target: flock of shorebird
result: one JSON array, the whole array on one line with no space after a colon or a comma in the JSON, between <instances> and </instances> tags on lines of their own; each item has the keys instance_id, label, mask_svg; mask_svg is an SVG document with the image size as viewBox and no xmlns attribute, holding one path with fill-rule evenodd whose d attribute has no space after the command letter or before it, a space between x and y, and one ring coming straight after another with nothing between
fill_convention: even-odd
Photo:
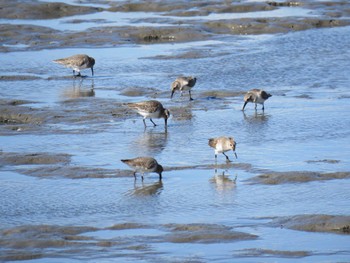
<instances>
[{"instance_id":1,"label":"flock of shorebird","mask_svg":"<svg viewBox=\"0 0 350 263\"><path fill-rule=\"evenodd\" d=\"M140 114L143 118L144 127L147 128L146 121L147 117L155 127L156 125L152 119L155 118L164 118L165 122L165 128L167 128L167 121L170 116L170 112L157 100L150 100L134 103L128 103L127 106ZM138 157L133 159L125 159L121 161L133 169L135 179L136 181L136 173L140 173L143 181L144 178L144 174L154 172L158 174L161 181L162 177L163 168L153 157ZM93 68L95 64L95 59L85 54L78 54L65 58L53 60L54 62L69 68L73 69L73 77L83 77L80 72L83 69L91 68L92 76L94 73ZM215 156L215 162L217 162L217 156L220 152L226 157L226 161L230 162L229 157L224 153L231 150L232 150L237 158L236 149L236 143L234 139L235 138L222 136L215 138L210 138L208 142L210 147L214 148ZM183 91L188 91L189 93L190 100L194 100L191 95L191 89L196 85L196 78L191 76L187 77L182 76L177 78L171 85L171 99L176 91L180 91L182 96ZM244 99L243 112L248 102L249 103L255 103L255 110L257 110L257 104L262 104L262 110L264 110L264 102L272 95L263 90L257 89L252 89L245 94Z\"/></svg>"}]
</instances>

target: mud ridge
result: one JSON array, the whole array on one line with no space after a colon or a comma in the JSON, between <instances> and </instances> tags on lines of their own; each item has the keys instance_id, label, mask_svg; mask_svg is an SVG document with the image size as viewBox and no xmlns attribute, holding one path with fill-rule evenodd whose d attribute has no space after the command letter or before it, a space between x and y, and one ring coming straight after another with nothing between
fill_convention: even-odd
<instances>
[{"instance_id":1,"label":"mud ridge","mask_svg":"<svg viewBox=\"0 0 350 263\"><path fill-rule=\"evenodd\" d=\"M280 250L276 250L257 248L252 248L248 249L244 249L240 251L238 251L237 256L242 257L272 257L293 258L301 258L309 256L313 255L312 254L312 253L308 251L296 251Z\"/></svg>"},{"instance_id":2,"label":"mud ridge","mask_svg":"<svg viewBox=\"0 0 350 263\"><path fill-rule=\"evenodd\" d=\"M125 250L128 251L128 255L139 252L157 254L151 248L152 243L199 243L204 244L228 242L234 242L257 239L256 235L235 231L230 228L223 225L207 224L178 224L156 225L141 225L127 222L125 223L117 224L110 227L102 228L86 226L69 226L47 225L24 225L0 230L0 244L2 248L2 252L0 256L0 260L22 260L27 259L60 257L71 258L83 255L88 256L95 256L96 250L102 248L106 253L111 253L115 256L124 256ZM156 235L141 235L137 234L126 237L117 235L119 231L133 230L134 229L145 229L158 230L163 231ZM115 233L112 238L98 236L98 231L107 231L110 233Z\"/></svg>"},{"instance_id":3,"label":"mud ridge","mask_svg":"<svg viewBox=\"0 0 350 263\"><path fill-rule=\"evenodd\" d=\"M0 166L3 165L14 165L12 166L21 165L30 165L47 164L45 165L54 164L66 164L70 163L71 155L67 154L42 153L18 153L0 152Z\"/></svg>"},{"instance_id":4,"label":"mud ridge","mask_svg":"<svg viewBox=\"0 0 350 263\"><path fill-rule=\"evenodd\" d=\"M66 23L78 23L87 22L96 23L96 27L90 28L84 31L74 32L56 30L45 26L0 24L0 37L2 41L0 52L7 52L17 50L37 50L54 48L83 47L112 47L122 44L137 43L135 44L172 43L206 40L222 34L243 35L251 35L285 33L318 28L340 27L350 25L350 5L347 1L327 2L300 2L296 1L256 3L231 3L216 1L212 1L204 3L192 2L175 3L171 1L148 3L118 3L109 8L102 8L42 2L30 1L24 3L20 1L9 1L2 4L0 11L1 17L9 19L50 19L105 11L114 12L153 12L163 16L159 18L149 18L139 19L133 23L153 23L168 24L168 26L155 27L151 26L99 26L109 21L95 19L87 20L71 20ZM269 11L279 8L292 8L299 6L319 14L313 17L283 17L230 19L213 21L202 19L181 20L181 17L190 16L207 16L213 13L246 13L260 11ZM202 54L186 54L197 57ZM174 19L175 15L179 19Z\"/></svg>"},{"instance_id":5,"label":"mud ridge","mask_svg":"<svg viewBox=\"0 0 350 263\"><path fill-rule=\"evenodd\" d=\"M329 232L339 234L350 234L350 216L333 215L317 214L308 214L304 215L300 215L285 217L280 217L275 219L270 223L268 225L276 227L282 227L290 229L303 231L314 232Z\"/></svg>"},{"instance_id":6,"label":"mud ridge","mask_svg":"<svg viewBox=\"0 0 350 263\"><path fill-rule=\"evenodd\" d=\"M294 171L296 172L290 171L292 172L273 172L260 175L247 180L247 182L256 184L257 183L261 184L276 185L291 183L303 183L315 181L331 180L336 179L345 179L350 178L350 172L337 172L331 173L309 172L304 172Z\"/></svg>"},{"instance_id":7,"label":"mud ridge","mask_svg":"<svg viewBox=\"0 0 350 263\"><path fill-rule=\"evenodd\" d=\"M50 165L52 166L47 166L29 169L17 169L16 171L22 174L29 176L37 177L56 178L66 178L75 179L98 178L108 178L129 177L133 177L133 171L129 170L108 169L100 168L88 167L72 166L68 165L62 166L63 165L58 166L54 166Z\"/></svg>"},{"instance_id":8,"label":"mud ridge","mask_svg":"<svg viewBox=\"0 0 350 263\"><path fill-rule=\"evenodd\" d=\"M132 116L128 109L119 102L108 99L96 99L88 101L88 97L94 96L94 90L79 90L79 92L66 92L63 94L69 98L63 101L56 106L41 108L35 108L27 106L24 104L35 103L27 101L5 100L0 101L0 134L5 135L12 135L23 134L24 132L37 133L42 133L48 130L52 133L74 133L83 131L87 133L95 132L93 128L85 129L84 125L89 124L108 123L112 120L116 121L120 121ZM70 130L64 129L60 129L60 124L67 124L82 125L81 129L75 127ZM85 106L89 103L89 107ZM99 125L98 129L102 128Z\"/></svg>"},{"instance_id":9,"label":"mud ridge","mask_svg":"<svg viewBox=\"0 0 350 263\"><path fill-rule=\"evenodd\" d=\"M222 34L245 35L273 34L280 33L285 33L306 30L316 28L327 28L332 27L345 26L350 25L350 19L308 18L291 18L249 18L226 20L210 21L204 23L204 29L209 32L213 34Z\"/></svg>"},{"instance_id":10,"label":"mud ridge","mask_svg":"<svg viewBox=\"0 0 350 263\"><path fill-rule=\"evenodd\" d=\"M79 14L84 14L98 12L103 11L103 9L94 7L71 5L67 4L58 2L49 2L27 1L14 0L10 1L1 1L0 16L1 18L14 19L50 19L59 18L67 16L71 16Z\"/></svg>"}]
</instances>

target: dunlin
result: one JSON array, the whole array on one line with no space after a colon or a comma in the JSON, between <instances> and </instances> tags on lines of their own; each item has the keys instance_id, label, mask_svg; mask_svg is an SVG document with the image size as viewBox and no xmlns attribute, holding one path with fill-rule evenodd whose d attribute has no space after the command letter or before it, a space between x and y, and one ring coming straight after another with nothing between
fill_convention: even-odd
<instances>
[{"instance_id":1,"label":"dunlin","mask_svg":"<svg viewBox=\"0 0 350 263\"><path fill-rule=\"evenodd\" d=\"M72 68L73 70L73 76L81 76L80 70L88 68L91 68L92 76L94 75L93 68L93 67L95 63L95 59L84 54L78 54L66 58L58 59L54 60L53 62L60 64L68 68ZM75 72L77 72L77 75L75 75Z\"/></svg>"},{"instance_id":2,"label":"dunlin","mask_svg":"<svg viewBox=\"0 0 350 263\"><path fill-rule=\"evenodd\" d=\"M264 103L268 98L272 96L272 95L263 90L257 89L253 89L249 91L248 91L244 97L244 100L245 102L242 109L244 111L246 104L249 102L255 103L255 111L257 108L257 104L262 104L262 110L264 110Z\"/></svg>"},{"instance_id":3,"label":"dunlin","mask_svg":"<svg viewBox=\"0 0 350 263\"><path fill-rule=\"evenodd\" d=\"M196 83L196 78L191 76L189 77L178 77L171 85L171 99L173 96L175 91L178 90L181 92L181 97L183 92L188 90L190 98L190 100L193 100L191 96L191 92L192 86L193 88Z\"/></svg>"},{"instance_id":4,"label":"dunlin","mask_svg":"<svg viewBox=\"0 0 350 263\"><path fill-rule=\"evenodd\" d=\"M132 159L128 159L120 160L134 170L134 176L136 181L136 174L137 172L141 173L141 177L143 181L144 177L144 174L154 172L159 174L159 178L161 181L162 177L163 168L154 158L150 157L139 157Z\"/></svg>"},{"instance_id":5,"label":"dunlin","mask_svg":"<svg viewBox=\"0 0 350 263\"><path fill-rule=\"evenodd\" d=\"M228 156L224 153L232 149L237 159L237 155L235 151L236 145L236 143L232 137L228 137L220 136L222 137L213 138L209 139L209 141L208 143L210 147L214 148L215 152L215 159L217 162L217 154L222 153L225 155L227 161L230 161Z\"/></svg>"},{"instance_id":6,"label":"dunlin","mask_svg":"<svg viewBox=\"0 0 350 263\"><path fill-rule=\"evenodd\" d=\"M158 101L154 100L148 100L150 101L145 101L134 103L128 103L127 106L132 109L133 109L143 116L143 122L146 129L146 124L145 119L148 117L155 127L157 125L153 122L152 118L164 118L165 122L165 127L167 127L167 121L170 116L170 114L169 110L165 109L162 104Z\"/></svg>"}]
</instances>

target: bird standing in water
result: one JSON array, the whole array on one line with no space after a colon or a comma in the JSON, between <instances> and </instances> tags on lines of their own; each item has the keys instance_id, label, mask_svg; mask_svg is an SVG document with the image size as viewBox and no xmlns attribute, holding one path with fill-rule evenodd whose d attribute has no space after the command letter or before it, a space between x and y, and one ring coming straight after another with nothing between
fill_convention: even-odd
<instances>
[{"instance_id":1,"label":"bird standing in water","mask_svg":"<svg viewBox=\"0 0 350 263\"><path fill-rule=\"evenodd\" d=\"M252 89L245 94L244 99L245 102L243 106L242 111L244 111L245 107L246 106L248 102L255 103L255 111L257 108L257 104L262 104L262 110L264 110L264 103L268 98L272 96L272 95L263 90L259 89Z\"/></svg>"},{"instance_id":2,"label":"bird standing in water","mask_svg":"<svg viewBox=\"0 0 350 263\"><path fill-rule=\"evenodd\" d=\"M165 127L167 127L167 121L170 116L170 114L169 110L165 109L162 104L158 101L154 100L148 100L150 101L145 101L134 103L128 103L127 106L132 109L136 111L141 115L143 116L143 119L144 127L147 128L145 120L148 117L153 124L155 126L157 125L153 122L152 118L164 118L165 122Z\"/></svg>"},{"instance_id":3,"label":"bird standing in water","mask_svg":"<svg viewBox=\"0 0 350 263\"><path fill-rule=\"evenodd\" d=\"M196 83L196 77L188 76L190 77L178 77L171 85L171 99L173 96L175 91L178 90L181 92L181 97L184 90L189 92L190 100L194 100L193 99L191 96L191 90L194 86Z\"/></svg>"},{"instance_id":4,"label":"bird standing in water","mask_svg":"<svg viewBox=\"0 0 350 263\"><path fill-rule=\"evenodd\" d=\"M91 68L92 76L94 75L93 67L95 64L95 59L87 55L83 54L78 54L66 58L58 59L54 60L53 62L60 64L68 68L74 69L73 70L73 76L76 77L81 77L81 75L80 70L88 68ZM75 75L75 72L77 72L77 75Z\"/></svg>"},{"instance_id":5,"label":"bird standing in water","mask_svg":"<svg viewBox=\"0 0 350 263\"><path fill-rule=\"evenodd\" d=\"M126 164L134 170L134 176L136 181L136 174L137 172L141 173L142 182L144 179L144 174L154 172L159 174L159 180L163 179L162 178L163 167L153 158L151 157L136 157L138 158L130 159L125 159L121 160L122 162Z\"/></svg>"},{"instance_id":6,"label":"bird standing in water","mask_svg":"<svg viewBox=\"0 0 350 263\"><path fill-rule=\"evenodd\" d=\"M217 163L217 154L222 153L225 155L227 161L230 162L230 161L229 157L224 153L231 150L234 152L236 158L237 160L237 155L235 151L236 147L236 143L232 137L228 137L220 136L222 137L213 138L209 139L208 144L210 147L214 148L215 154L215 160Z\"/></svg>"}]
</instances>

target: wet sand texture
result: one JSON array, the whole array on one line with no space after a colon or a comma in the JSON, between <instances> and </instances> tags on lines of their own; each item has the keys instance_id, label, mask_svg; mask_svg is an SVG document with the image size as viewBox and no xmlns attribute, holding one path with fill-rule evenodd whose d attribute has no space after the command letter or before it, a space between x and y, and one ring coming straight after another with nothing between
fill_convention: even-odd
<instances>
[{"instance_id":1,"label":"wet sand texture","mask_svg":"<svg viewBox=\"0 0 350 263\"><path fill-rule=\"evenodd\" d=\"M299 258L306 257L312 255L312 253L308 251L297 251L277 250L266 249L258 248L260 249L254 248L250 248L252 249L246 249L242 250L237 253L237 256L246 257L272 257L293 258Z\"/></svg>"},{"instance_id":2,"label":"wet sand texture","mask_svg":"<svg viewBox=\"0 0 350 263\"><path fill-rule=\"evenodd\" d=\"M103 248L106 252L111 253L115 256L119 256L123 257L126 249L130 253L140 251L144 253L150 252L153 255L160 252L153 251L147 244L152 243L201 243L206 244L218 242L229 242L256 239L257 236L240 232L234 231L227 227L213 224L187 224L150 226L131 223L124 223L105 228L70 226L36 225L28 225L0 230L0 243L2 247L8 253L0 255L0 260L20 260L51 257L59 257L63 255L71 257L82 256L82 252L85 256L91 256L95 254L97 249ZM134 230L132 229L162 231L157 235L138 235L126 238L123 235L119 236L119 231ZM105 237L98 235L101 231L115 235L111 238Z\"/></svg>"},{"instance_id":3,"label":"wet sand texture","mask_svg":"<svg viewBox=\"0 0 350 263\"><path fill-rule=\"evenodd\" d=\"M273 185L283 184L290 183L303 183L315 181L319 181L337 179L343 179L350 178L350 172L340 172L330 173L308 172L300 172L297 171L293 172L277 172L260 175L247 180L252 183L257 183Z\"/></svg>"},{"instance_id":4,"label":"wet sand texture","mask_svg":"<svg viewBox=\"0 0 350 263\"><path fill-rule=\"evenodd\" d=\"M3 124L10 126L12 128L14 128L13 125L24 125L24 124L29 125L40 125L45 121L45 117L42 110L36 110L28 106L24 106L25 102L17 101L11 101L7 102L0 102L0 124ZM2 125L0 128L7 128Z\"/></svg>"},{"instance_id":5,"label":"wet sand texture","mask_svg":"<svg viewBox=\"0 0 350 263\"><path fill-rule=\"evenodd\" d=\"M63 3L56 2L48 2L26 1L13 0L11 1L2 1L1 6L0 13L0 17L10 19L51 19L58 18L80 14L84 14L98 12L104 10L101 8L91 7L85 6L71 5Z\"/></svg>"},{"instance_id":6,"label":"wet sand texture","mask_svg":"<svg viewBox=\"0 0 350 263\"><path fill-rule=\"evenodd\" d=\"M330 232L340 234L350 234L350 216L346 216L326 215L322 214L318 215L310 215L299 215L287 217L283 217L275 219L269 224L272 226L276 226L276 227L280 226L286 228L296 230L314 232Z\"/></svg>"},{"instance_id":7,"label":"wet sand texture","mask_svg":"<svg viewBox=\"0 0 350 263\"><path fill-rule=\"evenodd\" d=\"M202 243L209 244L207 243L227 242L231 242L235 240L239 241L243 240L256 239L258 236L250 234L234 231L227 227L219 225L201 224L190 224L188 225L169 225L172 230L172 234L171 234L165 238L170 242L177 243Z\"/></svg>"},{"instance_id":8,"label":"wet sand texture","mask_svg":"<svg viewBox=\"0 0 350 263\"><path fill-rule=\"evenodd\" d=\"M94 96L93 91L86 90L79 93L69 94L69 99L63 101L56 107L33 108L26 105L27 104L36 102L31 101L5 100L0 100L0 125L0 134L7 134L16 135L16 131L38 133L45 133L49 131L52 133L57 133L78 132L82 130L86 133L94 132L93 127L87 130L83 127L80 129L67 131L57 126L54 130L49 124L61 124L68 123L77 125L103 123L109 122L111 120L123 120L134 114L121 104L121 102L116 102L111 99L104 99L96 98L91 101L92 107L85 107L85 97Z\"/></svg>"},{"instance_id":9,"label":"wet sand texture","mask_svg":"<svg viewBox=\"0 0 350 263\"><path fill-rule=\"evenodd\" d=\"M215 34L240 34L244 35L255 34L273 34L319 28L345 26L350 24L350 20L342 16L349 16L350 5L347 1L308 3L294 2L240 3L226 4L226 2L216 1L205 3L190 2L175 3L170 1L151 3L118 3L110 8L106 8L70 5L61 3L7 1L0 11L0 17L10 19L52 19L105 11L114 12L153 12L161 14L161 18L147 18L144 22L153 23L164 23L173 24L174 26L143 27L125 26L94 27L83 31L74 32L68 31L61 31L43 26L0 24L0 37L3 44L0 48L0 52L7 52L16 49L15 45L19 43L26 45L28 50L37 50L53 48L115 46L120 44L139 43L181 42L202 40L207 39ZM311 17L255 18L230 19L211 21L197 19L181 21L181 17L194 16L206 16L212 13L240 13L262 11L270 11L282 6L289 9L298 6L319 12L325 16ZM107 21L91 19L93 22L102 24ZM90 22L72 19L70 23ZM187 11L193 7L196 11ZM176 16L176 21L172 18Z\"/></svg>"},{"instance_id":10,"label":"wet sand texture","mask_svg":"<svg viewBox=\"0 0 350 263\"><path fill-rule=\"evenodd\" d=\"M6 153L0 152L0 165L22 165L47 164L56 164L60 163L62 164L66 164L70 162L70 157L72 157L68 154L64 154L40 153L25 153L27 154L19 153Z\"/></svg>"}]
</instances>

